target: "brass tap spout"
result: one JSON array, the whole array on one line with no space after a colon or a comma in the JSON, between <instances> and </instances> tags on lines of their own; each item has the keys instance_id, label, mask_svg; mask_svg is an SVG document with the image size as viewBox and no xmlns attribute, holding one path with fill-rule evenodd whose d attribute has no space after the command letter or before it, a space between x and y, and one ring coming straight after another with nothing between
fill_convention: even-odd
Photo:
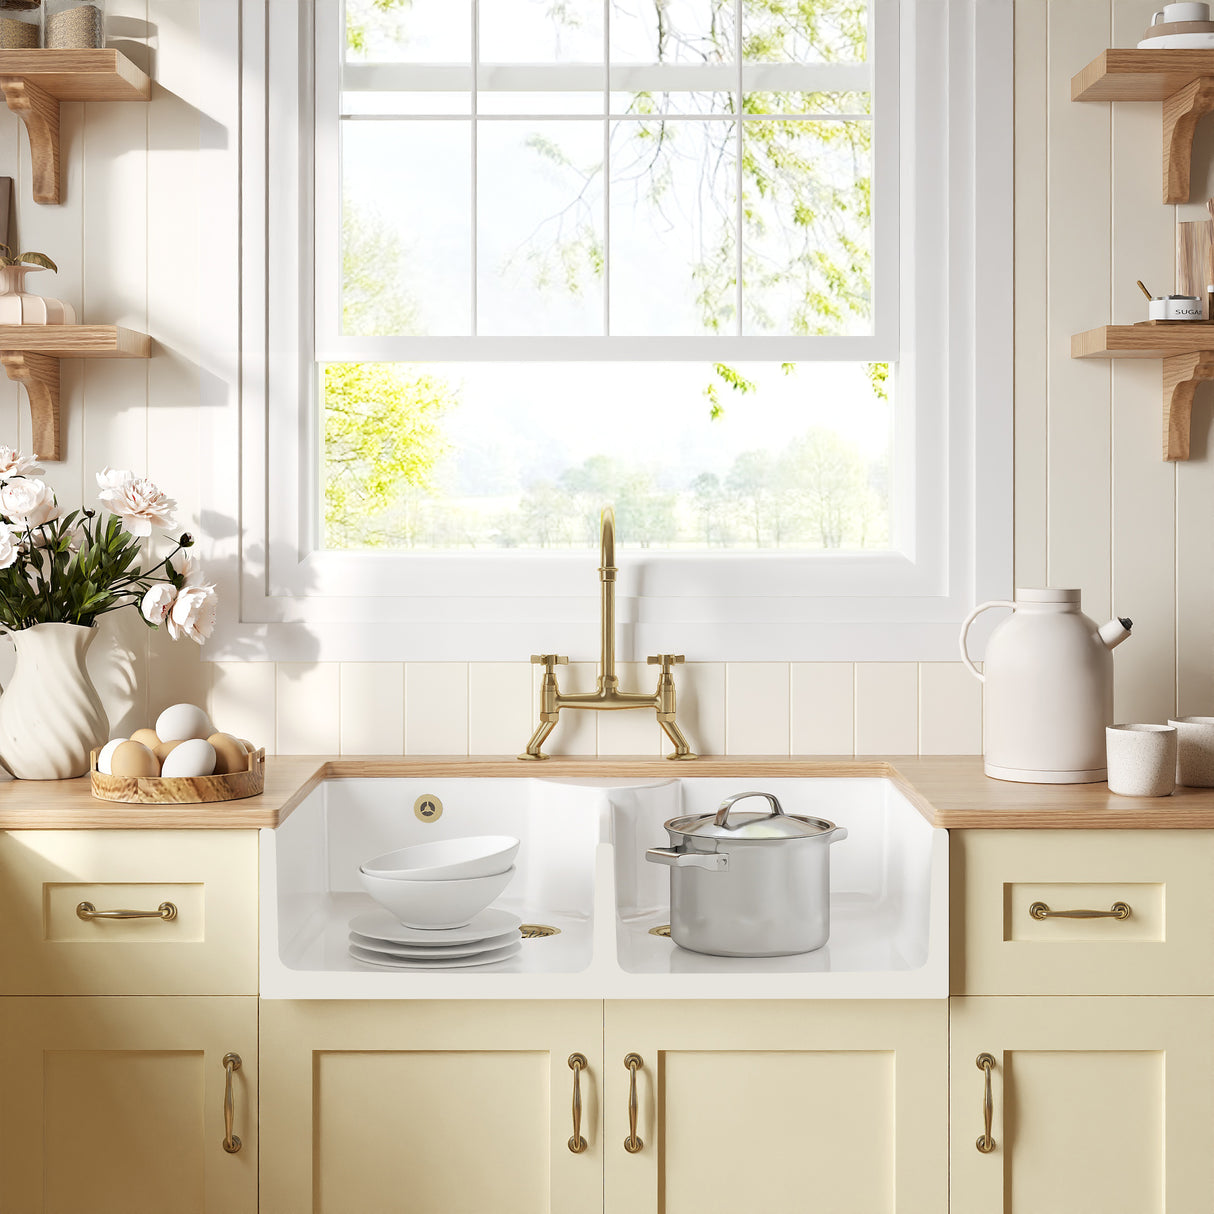
<instances>
[{"instance_id":1,"label":"brass tap spout","mask_svg":"<svg viewBox=\"0 0 1214 1214\"><path fill-rule=\"evenodd\" d=\"M615 669L615 588L618 570L615 564L615 516L610 505L602 511L600 535L601 625L601 657L595 692L570 694L560 693L555 667L569 663L567 656L552 654L532 655L531 662L545 667L541 687L540 723L520 759L546 760L540 748L556 726L562 709L599 710L654 709L659 726L671 741L675 750L667 758L678 760L696 759L676 720L676 700L673 666L684 661L683 655L665 654L649 656L647 664L660 666L656 691L652 693L621 691Z\"/></svg>"}]
</instances>

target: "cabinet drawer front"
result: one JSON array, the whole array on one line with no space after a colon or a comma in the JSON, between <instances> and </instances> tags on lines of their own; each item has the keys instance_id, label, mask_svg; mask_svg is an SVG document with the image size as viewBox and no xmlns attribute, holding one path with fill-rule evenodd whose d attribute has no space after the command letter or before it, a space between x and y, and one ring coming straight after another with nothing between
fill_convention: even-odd
<instances>
[{"instance_id":1,"label":"cabinet drawer front","mask_svg":"<svg viewBox=\"0 0 1214 1214\"><path fill-rule=\"evenodd\" d=\"M955 831L952 849L952 989L955 994L1214 994L1214 832L1200 831Z\"/></svg>"},{"instance_id":2,"label":"cabinet drawer front","mask_svg":"<svg viewBox=\"0 0 1214 1214\"><path fill-rule=\"evenodd\" d=\"M0 994L257 994L257 835L255 831L122 831L35 831L0 833L0 915L5 926L0 936ZM138 912L140 917L113 916L115 911Z\"/></svg>"}]
</instances>

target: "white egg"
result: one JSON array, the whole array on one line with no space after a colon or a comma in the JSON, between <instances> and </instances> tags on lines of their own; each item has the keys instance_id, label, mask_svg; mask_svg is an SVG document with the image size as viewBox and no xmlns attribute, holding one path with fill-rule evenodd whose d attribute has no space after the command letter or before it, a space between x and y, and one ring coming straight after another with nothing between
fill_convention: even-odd
<instances>
[{"instance_id":1,"label":"white egg","mask_svg":"<svg viewBox=\"0 0 1214 1214\"><path fill-rule=\"evenodd\" d=\"M112 774L111 762L114 751L127 739L115 738L106 743L98 753L97 766L98 772L105 774Z\"/></svg>"},{"instance_id":2,"label":"white egg","mask_svg":"<svg viewBox=\"0 0 1214 1214\"><path fill-rule=\"evenodd\" d=\"M216 752L210 743L201 739L184 740L165 756L161 770L161 776L165 778L206 776L213 773L216 760Z\"/></svg>"},{"instance_id":3,"label":"white egg","mask_svg":"<svg viewBox=\"0 0 1214 1214\"><path fill-rule=\"evenodd\" d=\"M182 703L166 708L157 719L155 731L160 740L164 742L186 739L205 739L217 732L207 713L202 709L192 704Z\"/></svg>"}]
</instances>

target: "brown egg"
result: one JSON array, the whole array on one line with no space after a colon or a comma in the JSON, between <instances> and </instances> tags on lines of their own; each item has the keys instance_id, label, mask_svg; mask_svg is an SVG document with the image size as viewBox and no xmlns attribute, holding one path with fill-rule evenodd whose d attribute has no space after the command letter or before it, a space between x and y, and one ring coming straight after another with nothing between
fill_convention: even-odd
<instances>
[{"instance_id":1,"label":"brown egg","mask_svg":"<svg viewBox=\"0 0 1214 1214\"><path fill-rule=\"evenodd\" d=\"M258 748L246 739L241 738L237 739L247 752L251 754L256 752Z\"/></svg>"},{"instance_id":2,"label":"brown egg","mask_svg":"<svg viewBox=\"0 0 1214 1214\"><path fill-rule=\"evenodd\" d=\"M181 744L181 739L159 742L152 748L153 753L159 763L163 766L165 757L174 749Z\"/></svg>"},{"instance_id":3,"label":"brown egg","mask_svg":"<svg viewBox=\"0 0 1214 1214\"><path fill-rule=\"evenodd\" d=\"M248 770L247 754L240 741L231 735L223 733L214 733L207 740L213 748L216 756L214 774L226 774Z\"/></svg>"},{"instance_id":4,"label":"brown egg","mask_svg":"<svg viewBox=\"0 0 1214 1214\"><path fill-rule=\"evenodd\" d=\"M132 733L129 740L137 742L141 744L150 750L155 751L155 749L160 743L160 739L153 729L147 728L142 728Z\"/></svg>"},{"instance_id":5,"label":"brown egg","mask_svg":"<svg viewBox=\"0 0 1214 1214\"><path fill-rule=\"evenodd\" d=\"M160 763L153 752L146 746L136 740L128 740L115 749L111 758L111 771L113 775L123 777L159 776L160 771Z\"/></svg>"}]
</instances>

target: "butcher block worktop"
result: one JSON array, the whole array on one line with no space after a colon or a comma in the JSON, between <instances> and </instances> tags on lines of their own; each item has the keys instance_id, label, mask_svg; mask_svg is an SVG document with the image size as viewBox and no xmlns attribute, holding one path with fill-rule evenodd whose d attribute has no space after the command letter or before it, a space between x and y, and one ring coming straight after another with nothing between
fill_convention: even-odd
<instances>
[{"instance_id":1,"label":"butcher block worktop","mask_svg":"<svg viewBox=\"0 0 1214 1214\"><path fill-rule=\"evenodd\" d=\"M88 777L66 781L7 781L0 785L0 829L250 829L277 826L321 780L339 778L452 776L475 777L655 779L735 776L752 782L781 777L886 777L896 780L931 825L954 829L1214 829L1214 789L1178 788L1172 796L1155 799L1111 795L1105 785L1031 785L986 779L979 756L830 759L704 757L690 765L645 758L554 758L542 764L524 763L509 757L414 757L362 758L315 756L267 757L265 793L239 801L194 805L129 805L100 801L91 796Z\"/></svg>"}]
</instances>

